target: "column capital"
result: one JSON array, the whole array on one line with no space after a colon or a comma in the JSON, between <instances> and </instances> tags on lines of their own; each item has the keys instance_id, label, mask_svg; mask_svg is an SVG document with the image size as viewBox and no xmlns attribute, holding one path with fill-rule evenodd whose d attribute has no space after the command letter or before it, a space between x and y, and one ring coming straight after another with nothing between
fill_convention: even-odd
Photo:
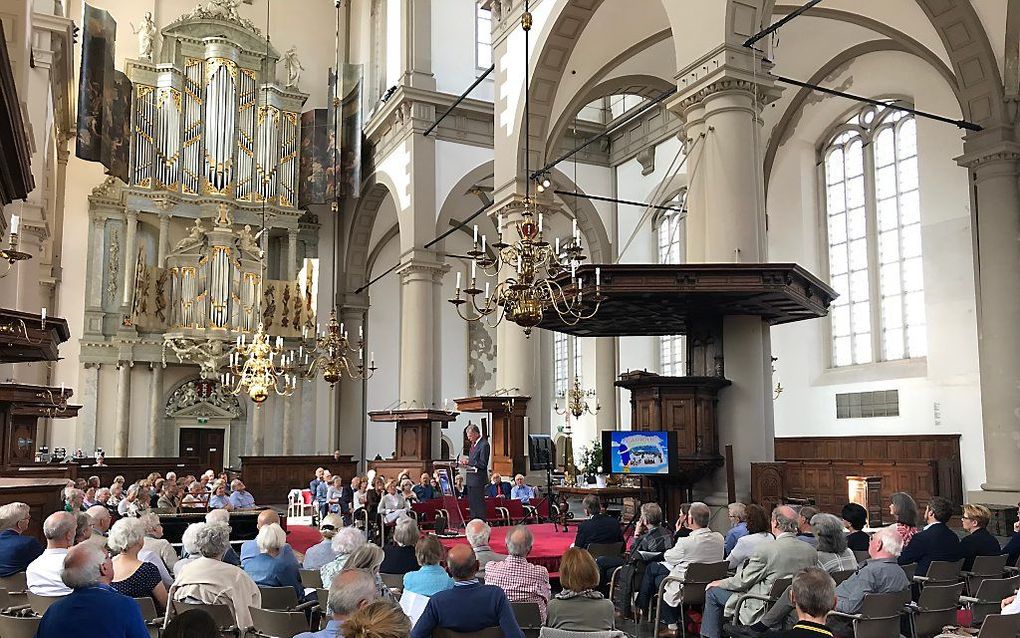
<instances>
[{"instance_id":1,"label":"column capital","mask_svg":"<svg viewBox=\"0 0 1020 638\"><path fill-rule=\"evenodd\" d=\"M499 202L490 207L488 214L493 223L500 231L505 232L521 219L526 208L529 207L536 216L540 213L547 217L564 211L563 207L551 200L544 197L537 199L533 195L529 203L523 195L515 193L505 197ZM502 228L498 228L502 219Z\"/></svg>"},{"instance_id":2,"label":"column capital","mask_svg":"<svg viewBox=\"0 0 1020 638\"><path fill-rule=\"evenodd\" d=\"M450 269L448 264L441 262L436 254L432 251L416 248L404 254L401 259L401 265L397 268L396 272L401 278L402 283L429 278L437 284Z\"/></svg>"},{"instance_id":3,"label":"column capital","mask_svg":"<svg viewBox=\"0 0 1020 638\"><path fill-rule=\"evenodd\" d=\"M1001 140L990 144L974 145L969 140L965 145L965 153L955 159L958 165L980 173L983 169L993 166L1016 173L1020 168L1020 143L1008 140Z\"/></svg>"},{"instance_id":4,"label":"column capital","mask_svg":"<svg viewBox=\"0 0 1020 638\"><path fill-rule=\"evenodd\" d=\"M677 92L667 103L668 109L682 117L687 109L702 103L710 97L725 93L746 93L758 102L759 111L767 104L779 99L782 91L775 83L770 74L773 64L751 49L727 44L723 44L690 64L676 74Z\"/></svg>"},{"instance_id":5,"label":"column capital","mask_svg":"<svg viewBox=\"0 0 1020 638\"><path fill-rule=\"evenodd\" d=\"M132 208L127 208L125 211L125 218L129 221L136 221L140 211Z\"/></svg>"}]
</instances>

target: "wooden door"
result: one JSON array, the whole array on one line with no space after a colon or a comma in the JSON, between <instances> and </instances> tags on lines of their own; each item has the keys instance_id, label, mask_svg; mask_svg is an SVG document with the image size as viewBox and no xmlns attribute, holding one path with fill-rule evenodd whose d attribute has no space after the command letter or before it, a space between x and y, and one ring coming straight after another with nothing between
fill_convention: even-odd
<instances>
[{"instance_id":1,"label":"wooden door","mask_svg":"<svg viewBox=\"0 0 1020 638\"><path fill-rule=\"evenodd\" d=\"M190 459L197 459L198 464L204 468L217 471L223 470L225 433L224 429L210 428L181 428L179 436L179 448L181 458Z\"/></svg>"}]
</instances>

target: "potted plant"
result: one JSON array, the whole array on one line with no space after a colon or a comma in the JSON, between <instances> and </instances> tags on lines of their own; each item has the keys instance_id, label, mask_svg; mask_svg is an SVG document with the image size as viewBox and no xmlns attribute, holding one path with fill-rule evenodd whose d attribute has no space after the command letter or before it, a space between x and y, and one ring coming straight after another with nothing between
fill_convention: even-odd
<instances>
[{"instance_id":1,"label":"potted plant","mask_svg":"<svg viewBox=\"0 0 1020 638\"><path fill-rule=\"evenodd\" d=\"M580 448L580 453L577 459L578 472L585 477L587 483L595 482L600 487L604 487L605 483L604 476L601 476L602 470L602 454L603 454L601 442L595 441Z\"/></svg>"}]
</instances>

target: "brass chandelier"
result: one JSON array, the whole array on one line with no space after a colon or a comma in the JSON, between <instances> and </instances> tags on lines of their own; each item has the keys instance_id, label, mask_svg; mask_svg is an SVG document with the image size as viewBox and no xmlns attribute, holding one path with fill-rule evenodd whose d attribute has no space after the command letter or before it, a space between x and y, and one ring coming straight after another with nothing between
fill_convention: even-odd
<instances>
[{"instance_id":1,"label":"brass chandelier","mask_svg":"<svg viewBox=\"0 0 1020 638\"><path fill-rule=\"evenodd\" d=\"M316 336L309 353L305 354L302 346L298 353L298 362L299 366L303 357L305 367L302 376L309 379L314 378L317 370L321 370L323 380L332 388L345 376L353 380L365 380L370 378L377 369L374 359L374 353L370 355L369 365L365 366L363 329L359 328L358 342L352 343L343 323L338 322L336 308L332 308L325 330ZM355 349L357 353L357 363L351 362Z\"/></svg>"},{"instance_id":2,"label":"brass chandelier","mask_svg":"<svg viewBox=\"0 0 1020 638\"><path fill-rule=\"evenodd\" d=\"M554 411L560 415L565 415L569 414L578 419L585 414L596 415L601 409L594 390L583 390L580 383L580 379L575 376L570 389L564 393L558 394L558 398L565 399L565 406L561 409L557 400L554 404ZM586 400L588 398L594 398L595 406L593 410Z\"/></svg>"},{"instance_id":3,"label":"brass chandelier","mask_svg":"<svg viewBox=\"0 0 1020 638\"><path fill-rule=\"evenodd\" d=\"M294 363L295 353L284 349L282 337L277 336L274 343L260 322L250 341L243 334L238 337L229 359L228 371L222 374L221 382L230 394L237 395L245 392L257 406L262 404L272 392L280 396L291 396L296 388L297 378L296 374L287 372L287 367Z\"/></svg>"},{"instance_id":4,"label":"brass chandelier","mask_svg":"<svg viewBox=\"0 0 1020 638\"><path fill-rule=\"evenodd\" d=\"M575 219L571 236L561 248L559 237L552 246L544 237L543 215L540 211L536 216L530 194L531 180L527 179L521 219L515 223L517 238L506 244L503 237L504 215L499 213L497 225L498 240L487 249L487 238L484 234L479 237L478 226L474 227L473 247L467 254L471 261L471 272L468 287L462 290L462 273L458 272L455 298L449 300L457 309L458 314L467 321L485 321L489 327L494 327L505 318L520 326L528 338L547 313L555 312L566 325L574 325L595 315L603 299L601 293L600 269L596 268L594 288L585 293L584 281L575 275L578 267L586 258ZM528 69L529 35L533 21L527 1L521 21L525 39L525 113L524 123L525 159L530 158L530 78ZM477 270L498 280L494 288L486 281L484 290L478 287ZM569 272L571 277L563 285L557 280ZM500 281L501 274L507 275Z\"/></svg>"}]
</instances>

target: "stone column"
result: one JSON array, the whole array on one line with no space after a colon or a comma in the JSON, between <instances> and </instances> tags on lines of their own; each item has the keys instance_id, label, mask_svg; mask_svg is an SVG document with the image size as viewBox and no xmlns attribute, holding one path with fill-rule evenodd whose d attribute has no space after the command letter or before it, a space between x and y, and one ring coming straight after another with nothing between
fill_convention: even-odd
<instances>
[{"instance_id":1,"label":"stone column","mask_svg":"<svg viewBox=\"0 0 1020 638\"><path fill-rule=\"evenodd\" d=\"M965 146L966 154L957 160L970 171L977 294L979 359L986 481L975 497L985 502L1015 505L1020 491L1020 387L1020 333L1017 328L1020 311L1020 193L1017 186L1020 175L1020 144L1003 140L996 130L968 136Z\"/></svg>"},{"instance_id":2,"label":"stone column","mask_svg":"<svg viewBox=\"0 0 1020 638\"><path fill-rule=\"evenodd\" d=\"M91 455L96 447L97 423L99 399L99 381L101 364L95 363L84 363L79 375L79 386L74 400L81 403L82 407L77 418L77 446L87 455Z\"/></svg>"},{"instance_id":3,"label":"stone column","mask_svg":"<svg viewBox=\"0 0 1020 638\"><path fill-rule=\"evenodd\" d=\"M298 248L298 236L299 232L297 228L288 229L288 240L287 263L285 271L288 280L293 281L297 278L298 268L298 260L297 256Z\"/></svg>"},{"instance_id":4,"label":"stone column","mask_svg":"<svg viewBox=\"0 0 1020 638\"><path fill-rule=\"evenodd\" d=\"M340 449L343 454L351 454L356 459L363 459L366 422L365 397L365 381L351 379L345 376L338 385L337 390L340 398L337 423L336 442L334 449ZM359 303L347 302L341 309L340 318L353 338L358 334L359 328L366 329L365 319L367 308L363 301ZM371 336L365 333L366 349L366 361L372 350Z\"/></svg>"},{"instance_id":5,"label":"stone column","mask_svg":"<svg viewBox=\"0 0 1020 638\"><path fill-rule=\"evenodd\" d=\"M679 90L669 107L685 121L685 137L693 151L688 170L692 173L688 223L688 257L691 262L767 263L762 160L761 109L779 94L767 76L768 67L740 47L723 45L676 75ZM719 404L719 449L733 444L736 485L739 499L749 496L749 464L753 461L771 461L774 457L774 432L770 336L769 325L756 316L735 316L724 319L721 329L724 376L734 384L721 393ZM709 489L719 500L726 495L725 473L717 472Z\"/></svg>"},{"instance_id":6,"label":"stone column","mask_svg":"<svg viewBox=\"0 0 1020 638\"><path fill-rule=\"evenodd\" d=\"M403 85L428 90L435 90L436 84L431 68L431 0L403 0L401 8L401 43L403 73L401 81Z\"/></svg>"},{"instance_id":7,"label":"stone column","mask_svg":"<svg viewBox=\"0 0 1020 638\"><path fill-rule=\"evenodd\" d=\"M251 455L258 456L265 454L265 426L267 406L263 406L253 405L252 410Z\"/></svg>"},{"instance_id":8,"label":"stone column","mask_svg":"<svg viewBox=\"0 0 1020 638\"><path fill-rule=\"evenodd\" d=\"M115 425L114 448L113 456L118 457L128 456L131 396L131 373L133 361L118 361L118 393L115 417Z\"/></svg>"},{"instance_id":9,"label":"stone column","mask_svg":"<svg viewBox=\"0 0 1020 638\"><path fill-rule=\"evenodd\" d=\"M299 383L296 390L291 396L283 398L283 437L281 449L284 455L294 454L294 435L296 423L300 421L301 417L302 391L302 384ZM287 279L292 282L297 279L297 269L298 228L287 229L288 239L287 261L285 271Z\"/></svg>"},{"instance_id":10,"label":"stone column","mask_svg":"<svg viewBox=\"0 0 1020 638\"><path fill-rule=\"evenodd\" d=\"M160 267L165 267L165 261L167 256L169 245L169 229L171 218L169 214L165 213L159 213L159 230L157 246L157 265Z\"/></svg>"},{"instance_id":11,"label":"stone column","mask_svg":"<svg viewBox=\"0 0 1020 638\"><path fill-rule=\"evenodd\" d=\"M408 407L413 401L415 407L430 408L437 402L439 388L437 371L441 356L439 343L438 304L437 300L443 275L449 270L449 266L440 262L438 256L427 250L415 249L404 255L402 264L396 271L401 280L401 344L399 382L399 395Z\"/></svg>"},{"instance_id":12,"label":"stone column","mask_svg":"<svg viewBox=\"0 0 1020 638\"><path fill-rule=\"evenodd\" d=\"M618 429L619 423L617 390L614 384L617 377L617 342L615 337L601 337L595 339L595 383L596 397L602 408L596 416L597 431Z\"/></svg>"},{"instance_id":13,"label":"stone column","mask_svg":"<svg viewBox=\"0 0 1020 638\"><path fill-rule=\"evenodd\" d=\"M149 364L151 376L150 383L149 437L148 446L149 456L160 456L160 440L163 429L163 367L160 362Z\"/></svg>"},{"instance_id":14,"label":"stone column","mask_svg":"<svg viewBox=\"0 0 1020 638\"><path fill-rule=\"evenodd\" d=\"M125 213L125 238L123 278L123 292L122 305L124 309L125 318L128 318L131 310L130 306L133 298L137 261L137 223L138 211L129 209Z\"/></svg>"}]
</instances>

